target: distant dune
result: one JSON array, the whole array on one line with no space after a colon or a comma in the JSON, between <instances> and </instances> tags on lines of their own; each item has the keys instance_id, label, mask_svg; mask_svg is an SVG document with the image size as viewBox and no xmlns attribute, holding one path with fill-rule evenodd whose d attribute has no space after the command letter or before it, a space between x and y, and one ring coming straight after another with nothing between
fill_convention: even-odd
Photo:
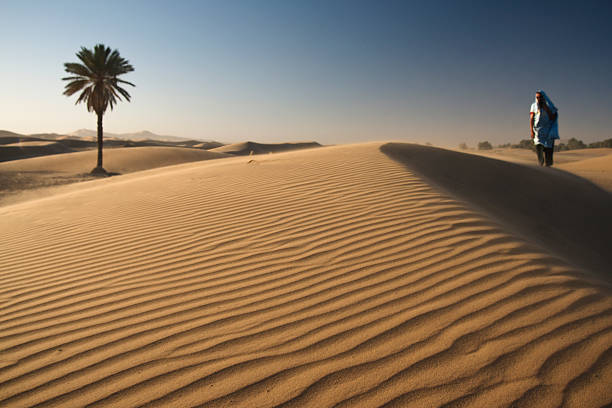
<instances>
[{"instance_id":1,"label":"distant dune","mask_svg":"<svg viewBox=\"0 0 612 408\"><path fill-rule=\"evenodd\" d=\"M315 142L287 143L266 144L247 141L249 142L245 142L227 145L210 150L216 152L237 155L262 154L273 153L310 148L321 147L319 143Z\"/></svg>"},{"instance_id":2,"label":"distant dune","mask_svg":"<svg viewBox=\"0 0 612 408\"><path fill-rule=\"evenodd\" d=\"M91 137L91 131L83 129L72 135L46 134L22 135L12 132L0 130L0 162L64 153L97 149L97 143L95 135ZM104 142L104 148L159 146L197 148L206 150L223 146L222 142L194 140L182 138L156 135L150 132L141 132L132 134L114 135L105 133ZM44 145L32 142L50 142ZM123 139L115 136L126 136Z\"/></svg>"},{"instance_id":3,"label":"distant dune","mask_svg":"<svg viewBox=\"0 0 612 408\"><path fill-rule=\"evenodd\" d=\"M109 172L128 173L193 161L206 160L227 157L225 154L196 149L169 147L135 147L131 148L117 148L104 150L104 166ZM0 171L22 171L26 172L47 171L70 173L87 173L96 165L97 155L97 149L63 155L57 155L0 163Z\"/></svg>"},{"instance_id":4,"label":"distant dune","mask_svg":"<svg viewBox=\"0 0 612 408\"><path fill-rule=\"evenodd\" d=\"M53 140L15 134L3 130L0 134L0 198L0 204L14 203L55 193L51 191L30 191L43 187L52 187L91 180L92 176L88 174L95 165L97 154L97 143L81 139L77 136L57 137ZM317 142L299 143L264 144L247 142L220 147L220 143L191 140L184 140L180 142L142 141L130 141L110 139L105 141L104 158L104 166L110 173L123 174L182 163L243 155L268 153L316 147L321 147Z\"/></svg>"},{"instance_id":5,"label":"distant dune","mask_svg":"<svg viewBox=\"0 0 612 408\"><path fill-rule=\"evenodd\" d=\"M557 167L559 168L573 173L592 181L599 186L612 192L612 149L605 149L609 151L609 154L599 157L587 158L582 160L559 164Z\"/></svg>"},{"instance_id":6,"label":"distant dune","mask_svg":"<svg viewBox=\"0 0 612 408\"><path fill-rule=\"evenodd\" d=\"M563 170L587 179L602 188L612 193L612 148L586 148L583 149L555 152L554 157L554 164L553 168ZM535 152L524 149L504 148L498 148L493 150L473 151L466 151L454 150L463 153L467 153L533 166L537 166L537 161Z\"/></svg>"},{"instance_id":7,"label":"distant dune","mask_svg":"<svg viewBox=\"0 0 612 408\"><path fill-rule=\"evenodd\" d=\"M535 152L527 149L513 148L497 148L492 150L454 150L464 153L468 153L488 157L510 161L518 163L536 165L537 163L537 157ZM612 149L608 148L587 148L581 149L555 152L554 157L555 166L563 165L569 163L599 157L608 156L612 155Z\"/></svg>"},{"instance_id":8,"label":"distant dune","mask_svg":"<svg viewBox=\"0 0 612 408\"><path fill-rule=\"evenodd\" d=\"M6 194L43 187L48 187L90 180L94 178L88 174L97 163L97 150L84 151L65 154L47 155L40 157L10 161L0 163L0 203L7 200ZM228 155L197 149L170 147L133 147L123 148L104 149L104 166L110 173L124 174L183 163L228 157ZM10 196L9 202L19 201L29 198L33 194L26 194L19 197ZM44 193L38 192L33 195L37 197ZM31 143L45 143L43 142L27 142Z\"/></svg>"},{"instance_id":9,"label":"distant dune","mask_svg":"<svg viewBox=\"0 0 612 408\"><path fill-rule=\"evenodd\" d=\"M21 135L16 133L2 130L0 130L0 146L10 144L17 143L23 141L25 142L30 141L37 141L46 140L46 139L35 137Z\"/></svg>"},{"instance_id":10,"label":"distant dune","mask_svg":"<svg viewBox=\"0 0 612 408\"><path fill-rule=\"evenodd\" d=\"M117 139L121 140L142 141L171 142L174 143L188 143L192 141L191 139L181 137L166 135L159 135L145 130L145 131L126 133L111 133L105 132L105 137ZM76 136L82 138L86 138L95 141L97 137L97 131L89 129L80 129L68 134L71 136ZM205 142L206 143L215 143L221 146L221 143L209 141ZM200 139L197 143L204 143Z\"/></svg>"},{"instance_id":11,"label":"distant dune","mask_svg":"<svg viewBox=\"0 0 612 408\"><path fill-rule=\"evenodd\" d=\"M59 142L42 140L29 139L16 142L0 144L0 162L8 161L40 156L74 152L71 148ZM4 139L4 141L8 141L8 139Z\"/></svg>"},{"instance_id":12,"label":"distant dune","mask_svg":"<svg viewBox=\"0 0 612 408\"><path fill-rule=\"evenodd\" d=\"M575 254L606 248L587 235L610 242L608 215L596 229L592 224L609 201L596 187L560 171L533 168L445 150L406 145L375 143L329 147L258 156L256 160L240 157L183 164L73 185L69 192L0 208L0 407L42 406L151 407L317 407L436 406L600 407L612 404L612 296L609 287ZM576 231L571 250L560 252L540 241L542 235ZM514 233L528 224L547 232L541 235ZM503 206L503 218L490 208ZM554 220L541 215L551 210Z\"/></svg>"}]
</instances>

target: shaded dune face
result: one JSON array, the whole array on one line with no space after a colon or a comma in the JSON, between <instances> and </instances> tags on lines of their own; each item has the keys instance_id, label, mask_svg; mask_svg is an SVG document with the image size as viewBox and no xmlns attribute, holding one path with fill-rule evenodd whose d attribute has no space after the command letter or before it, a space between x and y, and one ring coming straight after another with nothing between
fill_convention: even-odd
<instances>
[{"instance_id":1,"label":"shaded dune face","mask_svg":"<svg viewBox=\"0 0 612 408\"><path fill-rule=\"evenodd\" d=\"M563 406L598 407L612 402L608 384L612 374L612 298L605 289L583 280L568 264L500 228L498 224L430 185L382 152L379 144L322 148L260 157L227 159L183 165L139 177L109 179L84 191L0 208L0 407L132 406L270 407L274 406L353 407L396 406Z\"/></svg>"},{"instance_id":2,"label":"shaded dune face","mask_svg":"<svg viewBox=\"0 0 612 408\"><path fill-rule=\"evenodd\" d=\"M612 194L584 179L553 168L529 167L503 161L420 145L391 143L381 146L382 151L444 190L475 207L483 210L503 224L526 239L548 249L590 272L597 272L602 279L612 282Z\"/></svg>"},{"instance_id":3,"label":"shaded dune face","mask_svg":"<svg viewBox=\"0 0 612 408\"><path fill-rule=\"evenodd\" d=\"M72 152L73 150L63 144L56 142L43 141L42 143L47 143L46 145L36 144L36 142L17 142L13 144L0 145L0 162L22 159L40 156L53 155Z\"/></svg>"}]
</instances>

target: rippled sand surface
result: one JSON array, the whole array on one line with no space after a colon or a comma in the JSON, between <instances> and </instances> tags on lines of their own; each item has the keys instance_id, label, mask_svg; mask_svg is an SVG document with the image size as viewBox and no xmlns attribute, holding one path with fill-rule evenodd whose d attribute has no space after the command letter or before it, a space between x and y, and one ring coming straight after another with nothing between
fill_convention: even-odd
<instances>
[{"instance_id":1,"label":"rippled sand surface","mask_svg":"<svg viewBox=\"0 0 612 408\"><path fill-rule=\"evenodd\" d=\"M412 171L404 147L375 143L198 162L84 183L65 193L0 208L0 407L158 406L253 407L292 406L330 407L423 406L464 406L599 407L612 402L612 298L601 277L567 255L554 252L554 245L541 245L504 224L496 215L427 177L425 167ZM494 176L491 166L482 170Z\"/></svg>"}]
</instances>

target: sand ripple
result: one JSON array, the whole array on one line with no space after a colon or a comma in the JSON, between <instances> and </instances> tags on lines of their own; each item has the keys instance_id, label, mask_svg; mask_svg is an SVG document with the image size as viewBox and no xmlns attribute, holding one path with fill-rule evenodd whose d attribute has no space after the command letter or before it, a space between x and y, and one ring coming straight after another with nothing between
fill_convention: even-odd
<instances>
[{"instance_id":1,"label":"sand ripple","mask_svg":"<svg viewBox=\"0 0 612 408\"><path fill-rule=\"evenodd\" d=\"M612 297L602 288L581 278L566 263L505 231L489 219L435 189L378 150L379 144L322 148L263 157L228 159L185 165L137 177L88 184L88 190L0 208L0 407L132 406L246 406L250 407L287 406L535 406L601 406L612 402Z\"/></svg>"}]
</instances>

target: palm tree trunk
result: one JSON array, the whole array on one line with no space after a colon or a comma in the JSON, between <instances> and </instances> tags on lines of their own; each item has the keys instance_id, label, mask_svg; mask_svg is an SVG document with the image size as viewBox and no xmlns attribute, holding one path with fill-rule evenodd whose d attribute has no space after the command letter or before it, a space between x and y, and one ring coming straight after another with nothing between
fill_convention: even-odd
<instances>
[{"instance_id":1,"label":"palm tree trunk","mask_svg":"<svg viewBox=\"0 0 612 408\"><path fill-rule=\"evenodd\" d=\"M98 147L97 164L97 168L103 169L103 114L98 112L97 117L97 141Z\"/></svg>"}]
</instances>

